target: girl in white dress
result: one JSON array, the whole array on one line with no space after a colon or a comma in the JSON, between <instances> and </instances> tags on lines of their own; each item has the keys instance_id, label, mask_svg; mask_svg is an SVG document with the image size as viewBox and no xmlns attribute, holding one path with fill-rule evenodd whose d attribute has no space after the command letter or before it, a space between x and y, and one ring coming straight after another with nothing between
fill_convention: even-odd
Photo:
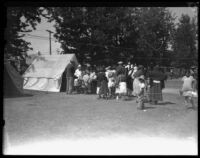
<instances>
[{"instance_id":1,"label":"girl in white dress","mask_svg":"<svg viewBox=\"0 0 200 158\"><path fill-rule=\"evenodd\" d=\"M194 86L195 79L191 76L189 71L187 71L185 76L182 79L183 83L182 87L180 91L180 96L181 94L184 98L185 100L185 104L187 108L189 103L190 104L191 104L193 109L195 109L194 100L193 102L193 97L195 97L194 93L195 89Z\"/></svg>"}]
</instances>

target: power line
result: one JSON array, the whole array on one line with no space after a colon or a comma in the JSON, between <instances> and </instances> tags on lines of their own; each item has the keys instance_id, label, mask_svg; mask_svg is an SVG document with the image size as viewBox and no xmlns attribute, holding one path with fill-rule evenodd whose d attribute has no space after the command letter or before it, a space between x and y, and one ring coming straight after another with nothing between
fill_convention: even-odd
<instances>
[{"instance_id":1,"label":"power line","mask_svg":"<svg viewBox=\"0 0 200 158\"><path fill-rule=\"evenodd\" d=\"M49 39L49 37L45 36L35 35L28 33L20 32L18 33L30 36L39 37ZM54 37L54 39L55 39L55 38Z\"/></svg>"},{"instance_id":2,"label":"power line","mask_svg":"<svg viewBox=\"0 0 200 158\"><path fill-rule=\"evenodd\" d=\"M29 35L26 35L26 38L38 39L45 40L50 40L48 38L44 38L43 36ZM52 38L52 41L57 42L57 40L53 40ZM24 38L24 37L23 36L23 38Z\"/></svg>"}]
</instances>

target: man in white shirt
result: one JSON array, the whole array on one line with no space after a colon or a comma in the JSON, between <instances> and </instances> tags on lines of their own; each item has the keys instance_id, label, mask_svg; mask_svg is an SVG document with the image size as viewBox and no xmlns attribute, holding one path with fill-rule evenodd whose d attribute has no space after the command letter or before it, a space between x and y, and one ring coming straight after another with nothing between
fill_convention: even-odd
<instances>
[{"instance_id":1,"label":"man in white shirt","mask_svg":"<svg viewBox=\"0 0 200 158\"><path fill-rule=\"evenodd\" d=\"M74 80L74 84L76 92L78 93L79 89L79 86L81 86L82 74L81 65L78 65L77 69L75 71L74 76L77 78Z\"/></svg>"},{"instance_id":2,"label":"man in white shirt","mask_svg":"<svg viewBox=\"0 0 200 158\"><path fill-rule=\"evenodd\" d=\"M82 77L81 65L78 65L77 69L75 70L75 74L74 75L79 79L83 78Z\"/></svg>"}]
</instances>

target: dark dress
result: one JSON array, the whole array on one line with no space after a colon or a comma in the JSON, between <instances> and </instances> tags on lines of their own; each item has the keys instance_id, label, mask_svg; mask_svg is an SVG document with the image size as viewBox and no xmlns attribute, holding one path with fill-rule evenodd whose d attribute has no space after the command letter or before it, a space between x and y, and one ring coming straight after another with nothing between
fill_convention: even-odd
<instances>
[{"instance_id":1,"label":"dark dress","mask_svg":"<svg viewBox=\"0 0 200 158\"><path fill-rule=\"evenodd\" d=\"M133 72L133 70L128 70L131 71L132 71L132 73L128 75L127 73L127 88L131 90L132 92L133 88L133 80L131 76Z\"/></svg>"},{"instance_id":2,"label":"dark dress","mask_svg":"<svg viewBox=\"0 0 200 158\"><path fill-rule=\"evenodd\" d=\"M156 70L152 71L150 74L149 72L150 82L149 96L149 100L153 102L158 101L162 101L163 99L162 92L162 88L164 88L164 81L166 77L165 74L158 70ZM160 81L160 83L155 83L158 81Z\"/></svg>"},{"instance_id":3,"label":"dark dress","mask_svg":"<svg viewBox=\"0 0 200 158\"><path fill-rule=\"evenodd\" d=\"M126 71L124 67L122 65L118 65L120 66L117 66L116 70L116 74L117 76L121 74L125 74L125 70Z\"/></svg>"},{"instance_id":4,"label":"dark dress","mask_svg":"<svg viewBox=\"0 0 200 158\"><path fill-rule=\"evenodd\" d=\"M107 77L106 77L104 72L101 72L97 74L97 83L100 88L99 91L99 95L104 95L105 97L108 93L109 92L108 87L108 82Z\"/></svg>"},{"instance_id":5,"label":"dark dress","mask_svg":"<svg viewBox=\"0 0 200 158\"><path fill-rule=\"evenodd\" d=\"M67 93L72 93L74 84L74 77L73 79L75 71L75 70L74 66L70 63L69 63L65 70L66 74L66 93L69 94Z\"/></svg>"}]
</instances>

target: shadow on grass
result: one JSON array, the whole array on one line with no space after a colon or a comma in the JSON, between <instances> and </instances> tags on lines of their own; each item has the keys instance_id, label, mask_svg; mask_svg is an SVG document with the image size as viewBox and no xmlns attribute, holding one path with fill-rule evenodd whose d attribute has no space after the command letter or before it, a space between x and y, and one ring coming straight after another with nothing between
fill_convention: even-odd
<instances>
[{"instance_id":1,"label":"shadow on grass","mask_svg":"<svg viewBox=\"0 0 200 158\"><path fill-rule=\"evenodd\" d=\"M136 100L136 97L125 97L127 98L124 98L121 100L128 101Z\"/></svg>"},{"instance_id":2,"label":"shadow on grass","mask_svg":"<svg viewBox=\"0 0 200 158\"><path fill-rule=\"evenodd\" d=\"M155 109L157 107L146 107L145 105L144 109Z\"/></svg>"},{"instance_id":3,"label":"shadow on grass","mask_svg":"<svg viewBox=\"0 0 200 158\"><path fill-rule=\"evenodd\" d=\"M166 102L157 103L156 105L163 105L172 104L176 104L168 101Z\"/></svg>"},{"instance_id":4,"label":"shadow on grass","mask_svg":"<svg viewBox=\"0 0 200 158\"><path fill-rule=\"evenodd\" d=\"M21 95L16 95L4 96L4 98L15 98L28 97L32 97L34 95L30 94L23 94Z\"/></svg>"}]
</instances>

